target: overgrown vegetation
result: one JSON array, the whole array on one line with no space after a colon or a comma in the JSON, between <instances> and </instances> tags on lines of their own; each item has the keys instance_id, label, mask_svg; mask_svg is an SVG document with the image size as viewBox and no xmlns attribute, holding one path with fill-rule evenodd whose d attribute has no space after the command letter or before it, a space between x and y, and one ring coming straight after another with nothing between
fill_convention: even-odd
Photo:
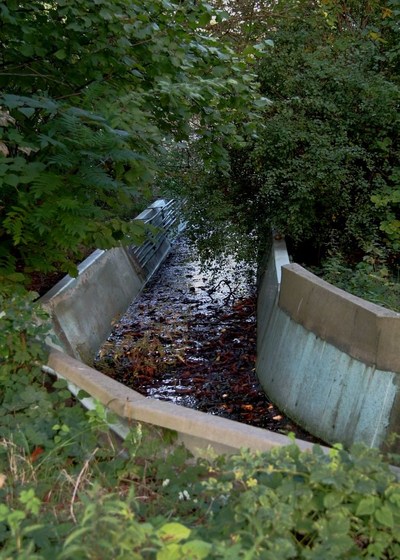
<instances>
[{"instance_id":1,"label":"overgrown vegetation","mask_svg":"<svg viewBox=\"0 0 400 560\"><path fill-rule=\"evenodd\" d=\"M378 305L388 308L394 311L400 312L400 278L399 274L395 275L384 265L376 266L374 257L366 256L363 260L354 267L349 266L340 254L336 256L332 255L322 264L322 269L313 267L312 270L323 277L327 281L344 290Z\"/></svg>"},{"instance_id":2,"label":"overgrown vegetation","mask_svg":"<svg viewBox=\"0 0 400 560\"><path fill-rule=\"evenodd\" d=\"M76 407L69 408L68 420L52 426L53 437L42 447L37 446L31 451L22 443L5 437L0 444L0 491L2 498L0 509L0 558L31 559L154 559L158 560L238 558L304 559L399 558L400 485L375 451L357 447L350 453L334 447L327 456L317 445L312 452L301 452L295 444L266 453L250 454L244 451L236 456L193 460L181 446L171 450L162 435L146 431L140 425L133 429L121 448L107 436L106 416L101 406L89 413L89 424ZM103 432L103 444L95 438Z\"/></svg>"},{"instance_id":3,"label":"overgrown vegetation","mask_svg":"<svg viewBox=\"0 0 400 560\"><path fill-rule=\"evenodd\" d=\"M0 558L21 560L102 559L106 558L171 560L175 559L290 558L377 558L396 559L400 553L400 485L377 451L358 446L347 452L337 446L326 454L317 446L310 452L301 452L295 444L262 454L243 452L236 456L193 460L182 447L171 447L174 435L136 425L122 444L110 436L108 423L116 420L99 405L88 413L72 399L65 381L53 379L41 371L46 324L40 333L31 326L29 306L16 295L14 302L2 301L7 319L7 329L0 332L3 364L1 371L2 403L0 418ZM18 312L8 313L7 305Z\"/></svg>"},{"instance_id":4,"label":"overgrown vegetation","mask_svg":"<svg viewBox=\"0 0 400 560\"><path fill-rule=\"evenodd\" d=\"M208 4L192 1L183 3L155 0L137 3L132 0L27 0L0 2L2 29L0 40L0 295L0 366L6 385L2 387L1 401L7 398L6 383L18 401L18 383L30 384L29 371L34 377L44 359L40 342L41 328L32 326L38 312L32 303L36 296L25 291L32 274L58 272L76 274L76 265L86 247L107 248L124 243L138 243L143 239L144 224L130 219L151 195L155 172L162 172L161 156L167 152L167 142L188 140L194 134L198 139L199 154L204 168L225 170L229 164L227 147L243 143L242 129L251 130L260 103L253 77L247 70L245 62L231 49L204 32L213 12ZM6 377L13 372L20 377ZM224 14L214 14L219 20Z\"/></svg>"},{"instance_id":5,"label":"overgrown vegetation","mask_svg":"<svg viewBox=\"0 0 400 560\"><path fill-rule=\"evenodd\" d=\"M261 93L271 101L264 112L259 133L250 146L231 150L231 173L225 178L205 176L197 190L187 189L201 205L192 215L198 229L217 248L223 247L227 220L240 238L239 245L254 245L254 238L262 241L271 226L287 238L296 262L331 270L340 260L361 282L349 282L341 275L342 286L369 300L371 289L375 293L373 276L385 279L377 287L376 300L398 310L398 290L391 285L398 282L400 241L399 188L399 65L398 32L400 5L398 0L351 2L333 0L292 2L288 1L250 3L245 0L237 3L232 28L227 21L215 26L216 32L229 35L248 57L258 61L255 68L260 82ZM387 297L379 295L381 285L388 291ZM256 48L248 44L249 38L257 42ZM215 224L210 234L210 222Z\"/></svg>"},{"instance_id":6,"label":"overgrown vegetation","mask_svg":"<svg viewBox=\"0 0 400 560\"><path fill-rule=\"evenodd\" d=\"M203 163L223 170L227 164L226 145L241 143L240 130L252 114L256 97L252 76L233 51L205 33L203 29L211 19L211 6L196 2L175 3L164 0L149 0L146 5L124 0L49 1L31 0L23 3L13 0L0 3L2 20L0 90L0 182L0 267L1 278L16 281L15 272L48 271L57 268L73 274L83 246L109 247L121 242L137 242L142 238L144 226L128 219L151 193L152 181L167 139L183 140L194 134L201 139ZM229 119L229 129L221 130Z\"/></svg>"},{"instance_id":7,"label":"overgrown vegetation","mask_svg":"<svg viewBox=\"0 0 400 560\"><path fill-rule=\"evenodd\" d=\"M238 2L233 20L225 2L217 5L219 12L202 2L110 0L0 0L2 24L0 58L0 559L111 558L187 559L249 558L399 558L400 486L378 452L359 447L347 452L335 447L326 455L317 446L312 453L301 453L295 444L263 454L192 461L181 447L172 452L161 436L135 426L121 447L108 435L108 413L100 406L87 414L71 397L65 382L43 374L48 321L34 301L36 295L23 290L32 271L76 273L76 263L86 246L104 247L141 241L144 226L129 219L151 193L154 176L164 188L192 198L192 227L209 248L225 245L226 233L243 255L256 246L271 224L289 237L299 255L303 241L313 245L319 262L325 259L325 271L336 274L342 265L346 286L358 277L347 272L356 266L363 284L364 272L390 283L397 269L400 238L399 202L398 27L400 1L280 0L276 2ZM255 71L261 84L261 95L257 94Z\"/></svg>"}]
</instances>

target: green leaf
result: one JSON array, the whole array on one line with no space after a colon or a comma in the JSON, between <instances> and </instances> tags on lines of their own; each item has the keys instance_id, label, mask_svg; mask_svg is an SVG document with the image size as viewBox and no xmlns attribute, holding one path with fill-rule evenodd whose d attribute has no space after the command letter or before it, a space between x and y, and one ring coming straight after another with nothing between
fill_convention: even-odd
<instances>
[{"instance_id":1,"label":"green leaf","mask_svg":"<svg viewBox=\"0 0 400 560\"><path fill-rule=\"evenodd\" d=\"M356 511L356 515L358 516L367 515L371 515L375 512L377 505L379 502L377 498L373 496L368 496L368 497L361 499L357 507Z\"/></svg>"},{"instance_id":2,"label":"green leaf","mask_svg":"<svg viewBox=\"0 0 400 560\"><path fill-rule=\"evenodd\" d=\"M4 184L7 184L13 186L17 186L19 182L19 178L17 175L11 174L7 174L3 179Z\"/></svg>"},{"instance_id":3,"label":"green leaf","mask_svg":"<svg viewBox=\"0 0 400 560\"><path fill-rule=\"evenodd\" d=\"M27 490L22 490L20 494L20 499L19 497L21 503L25 504L27 510L36 515L38 514L41 506L41 501L35 494L35 489L31 488Z\"/></svg>"},{"instance_id":4,"label":"green leaf","mask_svg":"<svg viewBox=\"0 0 400 560\"><path fill-rule=\"evenodd\" d=\"M389 506L386 505L376 510L374 515L377 520L378 521L383 525L392 529L394 528L394 520L392 511Z\"/></svg>"},{"instance_id":5,"label":"green leaf","mask_svg":"<svg viewBox=\"0 0 400 560\"><path fill-rule=\"evenodd\" d=\"M99 13L102 18L107 21L111 21L113 19L113 15L110 10L103 8L102 8Z\"/></svg>"},{"instance_id":6,"label":"green leaf","mask_svg":"<svg viewBox=\"0 0 400 560\"><path fill-rule=\"evenodd\" d=\"M20 107L18 110L19 112L23 114L27 117L29 118L35 113L35 109L31 107Z\"/></svg>"},{"instance_id":7,"label":"green leaf","mask_svg":"<svg viewBox=\"0 0 400 560\"><path fill-rule=\"evenodd\" d=\"M34 54L34 50L33 46L28 44L24 44L19 47L19 50L24 56L29 57L33 55Z\"/></svg>"},{"instance_id":8,"label":"green leaf","mask_svg":"<svg viewBox=\"0 0 400 560\"><path fill-rule=\"evenodd\" d=\"M324 498L323 502L326 509L330 509L335 507L342 503L343 499L343 494L337 493L328 493Z\"/></svg>"},{"instance_id":9,"label":"green leaf","mask_svg":"<svg viewBox=\"0 0 400 560\"><path fill-rule=\"evenodd\" d=\"M66 59L67 55L66 51L63 47L62 49L57 50L54 54L55 57L61 60L62 60Z\"/></svg>"},{"instance_id":10,"label":"green leaf","mask_svg":"<svg viewBox=\"0 0 400 560\"><path fill-rule=\"evenodd\" d=\"M181 560L182 558L180 545L173 543L166 546L157 552L156 560Z\"/></svg>"},{"instance_id":11,"label":"green leaf","mask_svg":"<svg viewBox=\"0 0 400 560\"><path fill-rule=\"evenodd\" d=\"M21 104L21 96L10 94L5 94L1 96L2 100L2 101L7 107L11 109L17 107Z\"/></svg>"},{"instance_id":12,"label":"green leaf","mask_svg":"<svg viewBox=\"0 0 400 560\"><path fill-rule=\"evenodd\" d=\"M198 22L200 27L204 27L208 25L210 23L211 19L211 14L207 13L204 13L200 15Z\"/></svg>"},{"instance_id":13,"label":"green leaf","mask_svg":"<svg viewBox=\"0 0 400 560\"><path fill-rule=\"evenodd\" d=\"M174 542L180 542L180 541L188 538L191 534L191 530L179 523L171 522L173 523L168 523L162 526L157 532L157 533L163 541Z\"/></svg>"},{"instance_id":14,"label":"green leaf","mask_svg":"<svg viewBox=\"0 0 400 560\"><path fill-rule=\"evenodd\" d=\"M66 380L64 379L58 379L53 383L53 387L59 389L64 389L68 387L68 384Z\"/></svg>"},{"instance_id":15,"label":"green leaf","mask_svg":"<svg viewBox=\"0 0 400 560\"><path fill-rule=\"evenodd\" d=\"M192 540L182 545L182 551L185 557L195 560L199 559L200 560L207 557L212 549L212 545L204 541L198 540Z\"/></svg>"}]
</instances>

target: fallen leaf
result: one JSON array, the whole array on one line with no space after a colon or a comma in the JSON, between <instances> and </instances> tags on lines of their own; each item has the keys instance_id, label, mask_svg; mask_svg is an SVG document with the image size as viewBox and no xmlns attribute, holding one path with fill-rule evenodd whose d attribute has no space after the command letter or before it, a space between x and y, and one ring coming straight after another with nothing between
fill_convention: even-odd
<instances>
[{"instance_id":1,"label":"fallen leaf","mask_svg":"<svg viewBox=\"0 0 400 560\"><path fill-rule=\"evenodd\" d=\"M33 462L44 452L44 449L40 447L36 447L31 454L29 458L30 462L34 463Z\"/></svg>"},{"instance_id":2,"label":"fallen leaf","mask_svg":"<svg viewBox=\"0 0 400 560\"><path fill-rule=\"evenodd\" d=\"M245 404L246 405L241 405L241 408L244 410L253 410L253 405Z\"/></svg>"}]
</instances>

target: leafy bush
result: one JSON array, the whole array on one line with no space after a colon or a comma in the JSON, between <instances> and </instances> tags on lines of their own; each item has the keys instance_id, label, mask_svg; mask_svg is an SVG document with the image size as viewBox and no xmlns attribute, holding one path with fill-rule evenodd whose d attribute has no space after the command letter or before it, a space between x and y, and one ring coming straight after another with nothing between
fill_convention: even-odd
<instances>
[{"instance_id":1,"label":"leafy bush","mask_svg":"<svg viewBox=\"0 0 400 560\"><path fill-rule=\"evenodd\" d=\"M201 200L196 227L207 238L207 231L216 247L223 247L226 232L233 229L248 254L248 245L263 247L271 226L287 237L294 259L307 265L321 265L328 256L338 254L350 269L356 268L360 283L368 282L368 275L361 281L366 262L374 261L373 267L388 271L388 278L395 280L398 273L400 220L399 211L399 176L398 172L400 125L398 109L399 89L398 43L399 1L393 0L384 3L371 0L365 2L329 0L322 2L281 0L272 6L261 2L262 21L246 0L239 4L246 33L255 33L260 45L273 45L257 54L256 68L262 92L271 102L265 108L258 134L251 145L230 150L230 176L222 179L216 175L204 177L204 196L189 197L190 201ZM376 284L377 293L371 297L380 300L380 284ZM244 51L256 56L248 46Z\"/></svg>"},{"instance_id":2,"label":"leafy bush","mask_svg":"<svg viewBox=\"0 0 400 560\"><path fill-rule=\"evenodd\" d=\"M29 0L22 5L15 1L0 4L2 18L0 95L0 202L0 273L8 274L16 269L24 271L60 269L69 273L76 272L75 261L80 256L82 245L106 248L124 242L136 242L142 239L143 225L129 221L129 210L143 204L143 198L150 195L152 183L167 138L186 139L195 134L203 148L203 160L223 169L227 164L226 149L222 146L223 139L234 144L241 141L240 126L232 124L252 114L256 98L254 80L234 52L203 32L212 15L210 6L197 2L176 3L163 0L149 0L145 5L123 0L68 0L57 1ZM225 131L221 129L228 118L233 121Z\"/></svg>"},{"instance_id":3,"label":"leafy bush","mask_svg":"<svg viewBox=\"0 0 400 560\"><path fill-rule=\"evenodd\" d=\"M289 235L295 244L307 243L323 258L333 246L352 259L363 255L370 244L386 244L389 261L397 254L398 249L394 234L389 238L384 214L376 203L379 199L383 208L383 194L397 188L395 171L399 148L399 123L397 107L399 92L397 82L377 65L381 50L379 45L363 37L362 32L330 31L326 21L316 15L305 21L281 27L273 35L275 50L261 62L260 71L263 91L275 101L266 115L263 142L256 146L254 164L261 174L260 202L278 230Z\"/></svg>"},{"instance_id":4,"label":"leafy bush","mask_svg":"<svg viewBox=\"0 0 400 560\"><path fill-rule=\"evenodd\" d=\"M44 347L45 340L50 328L47 315L39 305L32 302L38 296L33 292L29 293L22 290L13 290L13 285L7 290L4 283L0 290L0 366L0 379L2 383L13 373L22 373L31 366L36 367L36 371L40 370L41 364L46 354Z\"/></svg>"},{"instance_id":5,"label":"leafy bush","mask_svg":"<svg viewBox=\"0 0 400 560\"><path fill-rule=\"evenodd\" d=\"M80 454L70 455L75 437L80 437L76 429L64 424L54 449L28 455L12 442L3 439L0 448L0 491L3 502L0 508L0 558L66 559L71 558L145 558L159 560L177 559L268 558L280 560L292 558L370 558L397 558L400 553L399 533L400 519L400 485L377 451L358 446L349 453L336 446L327 455L317 446L310 452L301 452L295 444L265 453L241 452L238 456L193 460L182 446L168 452L163 438L136 426L120 450L111 440L101 443L89 439ZM91 412L92 426L90 436L105 428L103 410ZM53 426L56 433L60 426Z\"/></svg>"},{"instance_id":6,"label":"leafy bush","mask_svg":"<svg viewBox=\"0 0 400 560\"><path fill-rule=\"evenodd\" d=\"M263 143L258 143L252 157L260 185L258 202L277 230L287 235L294 259L307 265L319 265L325 279L354 294L389 308L398 310L399 208L399 186L397 168L400 132L397 105L399 85L397 72L385 64L390 34L382 42L376 34L378 29L383 33L388 31L388 21L397 21L394 13L389 10L384 19L380 18L380 8L372 5L369 14L372 20L363 23L356 4L347 6L346 17L351 18L355 25L349 25L337 2L328 3L332 8L327 19L314 12L304 21L281 26L274 35L275 51L261 62L260 71L263 91L275 101L266 115Z\"/></svg>"},{"instance_id":7,"label":"leafy bush","mask_svg":"<svg viewBox=\"0 0 400 560\"><path fill-rule=\"evenodd\" d=\"M327 258L324 262L321 268L313 269L314 272L322 276L325 280L342 289L364 299L397 312L400 312L400 276L394 277L388 268L382 265L375 263L373 257L368 256L354 267L349 266L340 254L336 254Z\"/></svg>"},{"instance_id":8,"label":"leafy bush","mask_svg":"<svg viewBox=\"0 0 400 560\"><path fill-rule=\"evenodd\" d=\"M357 446L347 453L338 446L325 455L317 445L312 452L301 452L295 444L265 453L242 453L236 456L193 460L182 446L171 449L171 436L156 428L135 426L122 444L110 436L108 423L116 421L101 405L87 413L71 397L64 380L55 381L41 371L47 327L44 322L39 338L29 321L31 302L21 295L3 302L8 308L3 316L0 343L1 378L0 451L0 558L51 560L74 558L147 558L156 560L222 558L397 558L399 554L400 484L377 451ZM27 343L22 354L19 342L21 338Z\"/></svg>"}]
</instances>

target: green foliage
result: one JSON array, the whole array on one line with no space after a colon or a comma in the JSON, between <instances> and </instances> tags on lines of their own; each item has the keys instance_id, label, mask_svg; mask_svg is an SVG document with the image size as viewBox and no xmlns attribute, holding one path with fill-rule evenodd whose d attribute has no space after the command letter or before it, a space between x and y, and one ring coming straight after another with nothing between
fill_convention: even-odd
<instances>
[{"instance_id":1,"label":"green foliage","mask_svg":"<svg viewBox=\"0 0 400 560\"><path fill-rule=\"evenodd\" d=\"M385 233L390 242L390 244L396 252L400 252L400 217L398 212L398 208L400 203L400 168L394 167L389 178L392 182L391 186L386 185L372 196L371 197L371 201L375 204L376 208L380 208L384 210L383 220L380 225L381 231ZM388 137L385 142L382 143L382 149L386 150L388 144L391 144L391 140Z\"/></svg>"},{"instance_id":2,"label":"green foliage","mask_svg":"<svg viewBox=\"0 0 400 560\"><path fill-rule=\"evenodd\" d=\"M30 293L20 290L13 290L13 285L6 290L7 284L3 281L0 292L0 383L6 383L10 375L26 371L31 365L38 371L46 355L45 348L45 339L49 331L48 317L39 305L32 303L38 294Z\"/></svg>"},{"instance_id":3,"label":"green foliage","mask_svg":"<svg viewBox=\"0 0 400 560\"><path fill-rule=\"evenodd\" d=\"M46 344L51 336L49 317L35 300L38 294L20 289L15 289L15 285L2 282L0 293L0 436L22 450L23 455L29 455L35 448L52 450L60 435L67 436L67 426L76 428L73 443L64 438L64 444L75 449L72 454L78 453L78 448L85 444L85 432L88 432L81 407L72 406L66 382L61 380L51 383L42 370L42 366L46 361L48 352ZM82 431L82 436L78 444L77 431ZM59 429L54 429L59 424Z\"/></svg>"},{"instance_id":4,"label":"green foliage","mask_svg":"<svg viewBox=\"0 0 400 560\"><path fill-rule=\"evenodd\" d=\"M58 443L53 449L28 456L14 444L3 439L0 456L0 492L3 500L0 509L0 558L66 559L71 558L129 558L163 560L237 558L289 558L370 558L397 558L400 550L399 534L400 518L400 485L377 451L358 446L347 452L336 446L326 454L316 445L311 452L301 452L295 444L262 453L242 452L235 456L193 460L182 446L168 452L161 438L137 425L120 450L110 439L97 444L92 437L103 425L104 412L99 409L95 428L90 429L86 445L71 461L71 448ZM80 435L73 426L66 437L71 441Z\"/></svg>"},{"instance_id":5,"label":"green foliage","mask_svg":"<svg viewBox=\"0 0 400 560\"><path fill-rule=\"evenodd\" d=\"M339 447L332 448L327 456L316 446L311 453L302 453L293 445L285 448L277 448L264 455L243 454L230 460L230 470L217 471L205 484L213 495L219 490L225 497L225 502L214 515L213 522L208 528L211 538L216 536L218 527L220 538L219 558L275 558L280 560L286 558L395 558L400 551L398 538L392 539L392 531L399 523L399 487L389 470L383 466L377 453L360 447L355 447L350 455Z\"/></svg>"},{"instance_id":6,"label":"green foliage","mask_svg":"<svg viewBox=\"0 0 400 560\"><path fill-rule=\"evenodd\" d=\"M263 142L257 145L253 158L255 168L259 170L261 186L259 202L271 216L278 230L289 235L295 243L307 243L322 256L334 246L347 255L362 255L370 244L386 244L389 257L397 252L398 248L383 226L384 214L374 202L382 199L381 193L392 192L396 185L394 171L399 152L398 84L379 68L377 62L381 54L379 45L364 38L363 34L352 31L331 32L329 24L315 13L315 17L288 27L282 26L273 36L275 46L274 53L263 60L259 70L263 89L274 101L266 116ZM390 198L385 204L395 203L394 198Z\"/></svg>"},{"instance_id":7,"label":"green foliage","mask_svg":"<svg viewBox=\"0 0 400 560\"><path fill-rule=\"evenodd\" d=\"M0 88L2 92L0 100L0 261L8 274L18 266L26 271L60 269L73 274L83 245L107 248L121 242L137 242L142 239L143 225L127 220L129 209L136 209L150 192L153 178L167 138L186 139L195 134L206 164L226 169L228 156L222 142L239 143L242 139L239 128L233 125L255 109L255 85L244 64L231 50L205 34L203 27L211 20L211 6L197 2L176 3L163 0L149 0L145 6L132 1L118 0L52 1L30 0L22 5L17 2L0 2L2 20ZM221 130L228 118L232 123L228 130Z\"/></svg>"},{"instance_id":8,"label":"green foliage","mask_svg":"<svg viewBox=\"0 0 400 560\"><path fill-rule=\"evenodd\" d=\"M397 277L392 275L388 267L379 262L379 256L377 257L373 254L366 255L363 260L354 267L349 266L344 258L339 254L335 254L328 257L323 263L321 268L314 269L315 273L322 275L325 280L344 290L364 299L397 312L400 312L400 282L399 269L397 272Z\"/></svg>"},{"instance_id":9,"label":"green foliage","mask_svg":"<svg viewBox=\"0 0 400 560\"><path fill-rule=\"evenodd\" d=\"M282 0L273 4L263 1L252 3L243 0L237 4L236 33L246 34L238 22L251 25L248 31L257 44L270 44L254 62L263 94L270 102L266 104L261 124L251 145L232 149L230 175L222 180L216 175L204 176L203 196L185 191L191 206L200 200L199 217L194 216L197 229L218 248L223 246L227 230L232 229L250 255L249 245L263 247L271 226L287 237L294 260L309 265L320 265L329 255L339 253L351 270L358 265L359 283L368 282L368 271L363 263L379 255L379 262L372 265L388 271L388 278L396 279L399 256L400 209L398 163L400 152L398 46L399 2L395 0L382 3L374 0L344 2L335 0L293 2ZM250 46L243 50L254 56ZM363 270L367 276L361 280Z\"/></svg>"},{"instance_id":10,"label":"green foliage","mask_svg":"<svg viewBox=\"0 0 400 560\"><path fill-rule=\"evenodd\" d=\"M162 175L161 157L167 153L167 141L195 139L202 166L226 172L229 163L226 145L242 144L241 121L254 118L258 101L253 77L232 50L205 34L204 27L212 17L210 5L195 1L187 3L150 0L144 4L123 0L32 0L21 2L0 2L2 25L0 44L0 278L9 287L9 294L20 290L19 284L27 284L32 273L57 271L75 275L84 251L91 247L108 248L116 245L142 242L145 232L144 223L130 219L151 195L155 173ZM25 372L31 363L42 360L33 333L21 327L2 336L1 362L5 373L16 368ZM21 311L21 324L30 317L28 304L13 299L9 307L6 302L2 318L7 328L11 328L15 310ZM26 334L29 338L29 352L24 341ZM223 128L228 119L231 125Z\"/></svg>"}]
</instances>

